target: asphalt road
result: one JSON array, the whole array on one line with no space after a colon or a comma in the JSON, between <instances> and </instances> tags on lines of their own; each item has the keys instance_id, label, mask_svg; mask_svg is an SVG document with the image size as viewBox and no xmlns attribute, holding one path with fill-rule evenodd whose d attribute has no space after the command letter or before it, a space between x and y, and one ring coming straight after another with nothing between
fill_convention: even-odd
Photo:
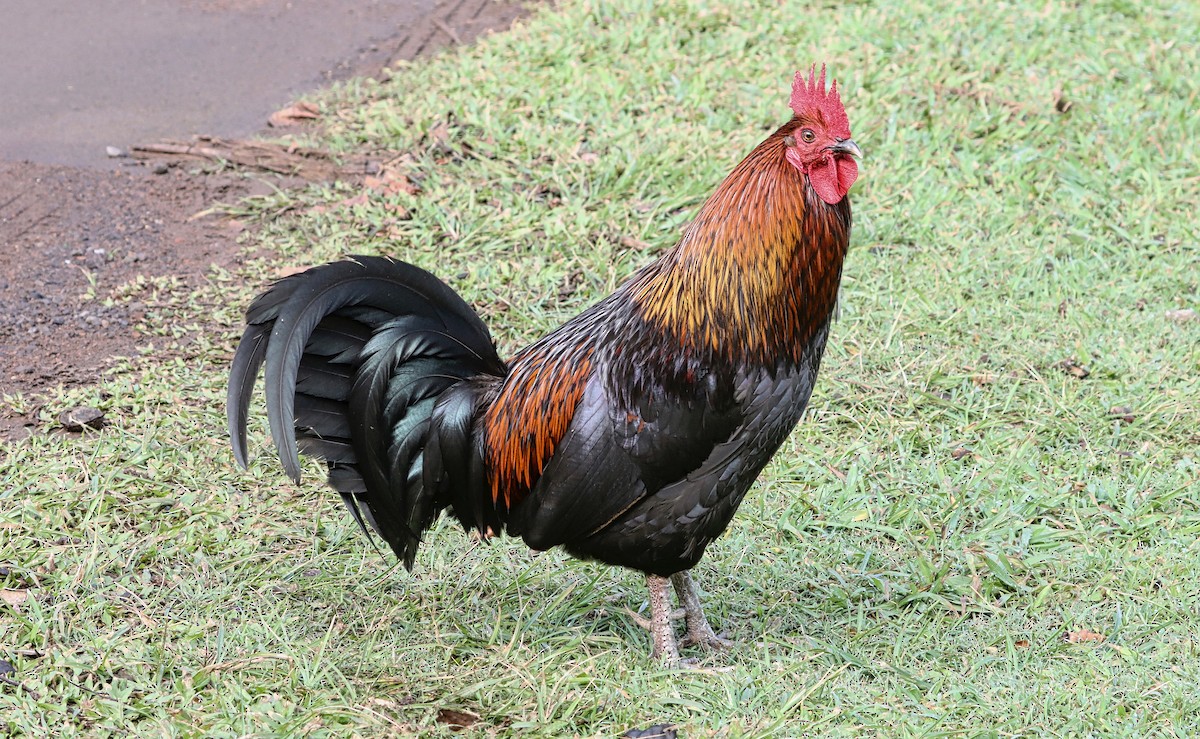
<instances>
[{"instance_id":1,"label":"asphalt road","mask_svg":"<svg viewBox=\"0 0 1200 739\"><path fill-rule=\"evenodd\" d=\"M245 136L262 129L268 116L298 95L334 79L382 67L414 31L431 37L455 25L441 20L454 14L488 12L481 0L295 0L0 0L0 160L96 167L111 166L104 149L169 138L180 139L199 133L228 137Z\"/></svg>"}]
</instances>

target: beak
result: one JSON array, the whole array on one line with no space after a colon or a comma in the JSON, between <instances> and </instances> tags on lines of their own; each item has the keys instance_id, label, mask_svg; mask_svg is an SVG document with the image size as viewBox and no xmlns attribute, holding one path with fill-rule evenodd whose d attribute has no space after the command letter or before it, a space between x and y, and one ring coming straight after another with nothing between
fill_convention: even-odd
<instances>
[{"instance_id":1,"label":"beak","mask_svg":"<svg viewBox=\"0 0 1200 739\"><path fill-rule=\"evenodd\" d=\"M837 142L833 145L828 147L831 152L838 153L847 154L859 159L863 158L863 152L855 142L851 139L845 139Z\"/></svg>"}]
</instances>

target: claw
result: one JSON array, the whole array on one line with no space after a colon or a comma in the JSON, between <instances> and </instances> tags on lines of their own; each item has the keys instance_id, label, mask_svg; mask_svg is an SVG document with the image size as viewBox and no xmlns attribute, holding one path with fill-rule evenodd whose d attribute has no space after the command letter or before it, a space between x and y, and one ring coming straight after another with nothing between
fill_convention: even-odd
<instances>
[{"instance_id":1,"label":"claw","mask_svg":"<svg viewBox=\"0 0 1200 739\"><path fill-rule=\"evenodd\" d=\"M680 647L693 646L701 646L716 650L727 649L733 647L733 642L716 634L704 614L694 582L688 571L673 574L671 581L684 608L687 626L687 633L679 643Z\"/></svg>"},{"instance_id":2,"label":"claw","mask_svg":"<svg viewBox=\"0 0 1200 739\"><path fill-rule=\"evenodd\" d=\"M700 633L695 633L691 630L679 640L678 644L680 648L684 648L694 646L700 646L715 650L724 650L732 648L735 643L731 640L723 637L713 632L711 628L707 628L707 634L700 630Z\"/></svg>"}]
</instances>

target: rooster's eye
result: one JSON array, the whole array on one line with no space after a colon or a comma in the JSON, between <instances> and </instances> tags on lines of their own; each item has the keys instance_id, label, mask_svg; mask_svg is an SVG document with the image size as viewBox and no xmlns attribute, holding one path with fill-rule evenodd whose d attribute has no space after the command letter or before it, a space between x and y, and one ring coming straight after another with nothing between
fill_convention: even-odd
<instances>
[{"instance_id":1,"label":"rooster's eye","mask_svg":"<svg viewBox=\"0 0 1200 739\"><path fill-rule=\"evenodd\" d=\"M802 130L801 135L802 140L806 143L811 143L815 140L816 136L813 130L807 128Z\"/></svg>"}]
</instances>

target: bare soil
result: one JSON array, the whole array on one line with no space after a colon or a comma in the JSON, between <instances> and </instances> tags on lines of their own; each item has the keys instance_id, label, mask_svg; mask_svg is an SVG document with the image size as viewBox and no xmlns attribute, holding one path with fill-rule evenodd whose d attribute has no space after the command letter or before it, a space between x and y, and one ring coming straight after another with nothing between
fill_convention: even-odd
<instances>
[{"instance_id":1,"label":"bare soil","mask_svg":"<svg viewBox=\"0 0 1200 739\"><path fill-rule=\"evenodd\" d=\"M104 307L102 297L139 276L177 276L186 286L200 283L212 265L235 268L242 248L235 241L241 225L224 216L197 216L218 202L231 202L267 186L264 181L231 176L188 174L189 167L142 161L133 167L127 158L119 169L0 160L0 394L35 394L61 385L69 387L93 383L117 356L130 356L145 339L134 328L142 314L137 302ZM395 30L385 39L363 39L360 49L351 49L341 73L372 74L394 61L429 53L449 43L467 42L485 30L505 28L524 12L517 3L482 0L450 0L430 5L425 15ZM34 421L0 411L0 440L24 436ZM244 1L203 3L209 13L232 12L248 4ZM245 100L247 107L262 106L262 100ZM177 138L187 140L189 131L182 128Z\"/></svg>"},{"instance_id":2,"label":"bare soil","mask_svg":"<svg viewBox=\"0 0 1200 739\"><path fill-rule=\"evenodd\" d=\"M130 355L139 341L131 326L141 317L138 303L105 308L99 299L140 275L177 275L188 285L202 279L212 264L231 265L237 260L236 224L214 218L188 219L218 199L233 200L249 192L246 182L227 177L190 175L177 168L157 177L136 172L91 170L26 163L0 163L0 279L0 314L7 318L0 326L0 393L29 392L50 387L94 382L112 355Z\"/></svg>"}]
</instances>

